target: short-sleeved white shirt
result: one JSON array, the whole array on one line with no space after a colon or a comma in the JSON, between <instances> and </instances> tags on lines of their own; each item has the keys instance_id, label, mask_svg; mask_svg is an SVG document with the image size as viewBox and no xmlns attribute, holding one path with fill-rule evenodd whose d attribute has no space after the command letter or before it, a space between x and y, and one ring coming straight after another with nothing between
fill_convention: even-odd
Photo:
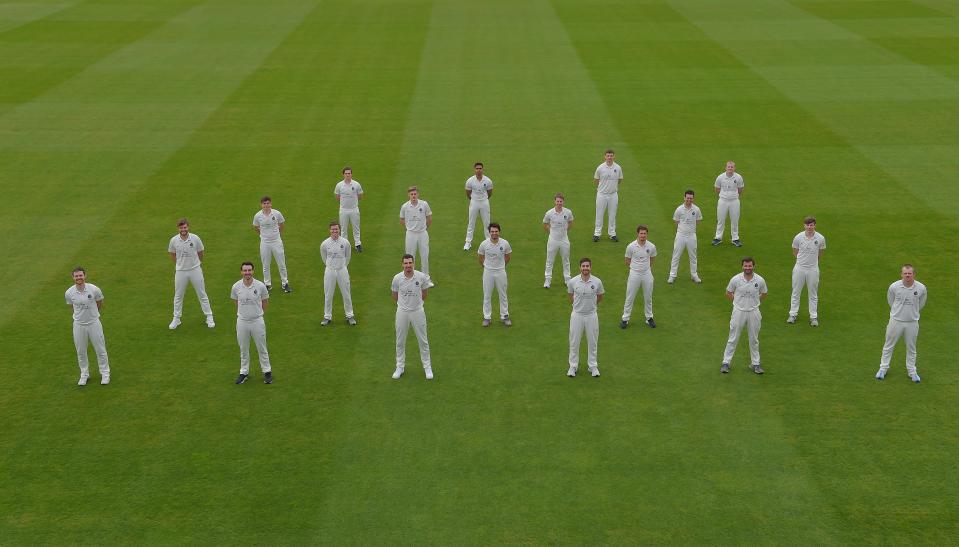
<instances>
[{"instance_id":1,"label":"short-sleeved white shirt","mask_svg":"<svg viewBox=\"0 0 959 547\"><path fill-rule=\"evenodd\" d=\"M485 256L484 263L484 268L493 271L504 270L506 266L505 257L512 252L511 246L507 240L500 238L495 245L491 239L487 239L482 242L479 247L477 253Z\"/></svg>"},{"instance_id":2,"label":"short-sleeved white shirt","mask_svg":"<svg viewBox=\"0 0 959 547\"><path fill-rule=\"evenodd\" d=\"M261 240L267 242L275 242L280 240L281 236L279 226L285 222L285 218L280 211L272 208L269 215L265 214L262 210L257 212L254 216L253 221L253 226L259 227Z\"/></svg>"},{"instance_id":3,"label":"short-sleeved white shirt","mask_svg":"<svg viewBox=\"0 0 959 547\"><path fill-rule=\"evenodd\" d=\"M346 267L350 261L352 248L350 242L345 238L341 236L334 240L332 237L328 238L321 243L320 250L321 258L327 268L337 270Z\"/></svg>"},{"instance_id":4,"label":"short-sleeved white shirt","mask_svg":"<svg viewBox=\"0 0 959 547\"><path fill-rule=\"evenodd\" d=\"M259 280L253 279L250 286L245 285L242 279L234 284L231 290L231 299L238 303L237 310L237 316L240 320L249 321L253 321L260 318L264 315L261 302L265 300L269 299L269 292L265 284Z\"/></svg>"},{"instance_id":5,"label":"short-sleeved white shirt","mask_svg":"<svg viewBox=\"0 0 959 547\"><path fill-rule=\"evenodd\" d=\"M590 315L597 312L597 296L605 293L602 281L597 277L591 275L585 282L580 274L570 279L567 283L568 294L573 294L573 313L580 315Z\"/></svg>"},{"instance_id":6,"label":"short-sleeved white shirt","mask_svg":"<svg viewBox=\"0 0 959 547\"><path fill-rule=\"evenodd\" d=\"M395 275L391 284L391 291L398 293L397 305L399 310L408 311L416 311L423 308L422 290L429 285L429 276L415 269L411 277L408 279L403 271Z\"/></svg>"},{"instance_id":7,"label":"short-sleeved white shirt","mask_svg":"<svg viewBox=\"0 0 959 547\"><path fill-rule=\"evenodd\" d=\"M340 197L340 211L353 211L358 209L359 195L363 194L363 190L359 182L353 179L348 185L344 179L336 184L334 194Z\"/></svg>"},{"instance_id":8,"label":"short-sleeved white shirt","mask_svg":"<svg viewBox=\"0 0 959 547\"><path fill-rule=\"evenodd\" d=\"M96 303L103 300L103 295L101 290L96 286L90 283L86 283L82 292L78 290L75 284L65 291L65 300L67 304L73 306L73 319L75 323L82 325L87 325L95 322L99 319L100 315L98 307Z\"/></svg>"},{"instance_id":9,"label":"short-sleeved white shirt","mask_svg":"<svg viewBox=\"0 0 959 547\"><path fill-rule=\"evenodd\" d=\"M732 177L727 176L726 172L724 170L717 178L714 185L715 187L720 189L719 198L726 200L732 200L739 199L739 189L744 187L744 183L743 179L738 173L734 172Z\"/></svg>"},{"instance_id":10,"label":"short-sleeved white shirt","mask_svg":"<svg viewBox=\"0 0 959 547\"><path fill-rule=\"evenodd\" d=\"M471 201L487 201L489 198L488 193L493 187L493 182L488 177L484 175L481 180L477 180L475 175L466 180L465 189L471 191Z\"/></svg>"},{"instance_id":11,"label":"short-sleeved white shirt","mask_svg":"<svg viewBox=\"0 0 959 547\"><path fill-rule=\"evenodd\" d=\"M761 302L760 295L768 292L765 280L759 275L754 273L751 280L746 281L744 273L739 273L731 278L726 290L734 295L733 302L734 309L742 311L751 311L759 308Z\"/></svg>"},{"instance_id":12,"label":"short-sleeved white shirt","mask_svg":"<svg viewBox=\"0 0 959 547\"><path fill-rule=\"evenodd\" d=\"M556 241L568 241L568 233L569 223L575 219L570 209L563 207L561 211L557 212L555 207L548 210L545 214L543 221L544 224L548 224L550 228L549 239Z\"/></svg>"},{"instance_id":13,"label":"short-sleeved white shirt","mask_svg":"<svg viewBox=\"0 0 959 547\"><path fill-rule=\"evenodd\" d=\"M415 206L409 201L403 204L401 208L399 217L405 221L407 231L416 232L422 232L427 229L426 218L432 214L429 204L423 200L419 200Z\"/></svg>"},{"instance_id":14,"label":"short-sleeved white shirt","mask_svg":"<svg viewBox=\"0 0 959 547\"><path fill-rule=\"evenodd\" d=\"M657 248L652 242L647 240L644 245L641 245L635 240L626 247L625 258L630 259L630 271L642 274L650 271L650 258L657 256Z\"/></svg>"},{"instance_id":15,"label":"short-sleeved white shirt","mask_svg":"<svg viewBox=\"0 0 959 547\"><path fill-rule=\"evenodd\" d=\"M189 233L186 241L178 234L171 238L168 248L168 252L175 253L176 257L176 270L193 270L201 265L198 253L204 250L203 244L200 238L194 234Z\"/></svg>"},{"instance_id":16,"label":"short-sleeved white shirt","mask_svg":"<svg viewBox=\"0 0 959 547\"><path fill-rule=\"evenodd\" d=\"M593 178L599 180L597 193L610 194L618 192L618 187L619 183L623 178L622 168L615 161L610 167L605 161L597 167Z\"/></svg>"},{"instance_id":17,"label":"short-sleeved white shirt","mask_svg":"<svg viewBox=\"0 0 959 547\"><path fill-rule=\"evenodd\" d=\"M677 233L681 235L692 235L696 233L697 223L703 219L700 208L693 203L690 208L686 208L685 203L679 206L675 211L673 216L673 220L678 222L677 227Z\"/></svg>"},{"instance_id":18,"label":"short-sleeved white shirt","mask_svg":"<svg viewBox=\"0 0 959 547\"><path fill-rule=\"evenodd\" d=\"M799 250L796 259L796 266L807 269L818 268L819 260L819 252L826 248L826 241L824 236L818 232L815 232L812 238L807 237L804 230L794 237L791 248Z\"/></svg>"},{"instance_id":19,"label":"short-sleeved white shirt","mask_svg":"<svg viewBox=\"0 0 959 547\"><path fill-rule=\"evenodd\" d=\"M901 279L890 285L887 293L887 297L890 304L890 318L898 321L907 322L919 321L920 317L920 312L926 303L927 291L925 285L917 281L913 280L913 287L906 287Z\"/></svg>"}]
</instances>

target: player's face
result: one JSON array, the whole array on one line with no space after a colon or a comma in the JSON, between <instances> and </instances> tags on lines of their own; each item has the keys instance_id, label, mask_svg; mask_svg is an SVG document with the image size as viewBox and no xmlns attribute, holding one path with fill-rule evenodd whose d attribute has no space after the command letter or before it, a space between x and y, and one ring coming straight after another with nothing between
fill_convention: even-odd
<instances>
[{"instance_id":1,"label":"player's face","mask_svg":"<svg viewBox=\"0 0 959 547\"><path fill-rule=\"evenodd\" d=\"M478 180L482 179L484 173L484 169L483 166L475 166L474 169L475 175Z\"/></svg>"},{"instance_id":2,"label":"player's face","mask_svg":"<svg viewBox=\"0 0 959 547\"><path fill-rule=\"evenodd\" d=\"M407 258L403 258L403 269L405 273L409 274L413 272L414 268L414 263L413 259Z\"/></svg>"},{"instance_id":3,"label":"player's face","mask_svg":"<svg viewBox=\"0 0 959 547\"><path fill-rule=\"evenodd\" d=\"M605 156L605 161L608 165L613 163L614 155L613 153L606 153Z\"/></svg>"},{"instance_id":4,"label":"player's face","mask_svg":"<svg viewBox=\"0 0 959 547\"><path fill-rule=\"evenodd\" d=\"M499 228L493 227L489 229L490 237L493 242L498 241L500 235L500 231Z\"/></svg>"},{"instance_id":5,"label":"player's face","mask_svg":"<svg viewBox=\"0 0 959 547\"><path fill-rule=\"evenodd\" d=\"M811 234L815 231L816 227L816 223L814 222L804 224L806 232Z\"/></svg>"},{"instance_id":6,"label":"player's face","mask_svg":"<svg viewBox=\"0 0 959 547\"><path fill-rule=\"evenodd\" d=\"M73 278L76 285L79 286L83 285L85 282L85 272L81 271L76 271L78 272L73 272Z\"/></svg>"},{"instance_id":7,"label":"player's face","mask_svg":"<svg viewBox=\"0 0 959 547\"><path fill-rule=\"evenodd\" d=\"M589 276L589 275L591 271L591 263L587 261L580 264L580 268L582 276L585 277Z\"/></svg>"},{"instance_id":8,"label":"player's face","mask_svg":"<svg viewBox=\"0 0 959 547\"><path fill-rule=\"evenodd\" d=\"M410 201L414 201L418 200L418 192L417 190L413 190L409 192Z\"/></svg>"},{"instance_id":9,"label":"player's face","mask_svg":"<svg viewBox=\"0 0 959 547\"><path fill-rule=\"evenodd\" d=\"M558 211L563 209L564 204L564 199L562 198L555 198L554 201L555 207Z\"/></svg>"},{"instance_id":10,"label":"player's face","mask_svg":"<svg viewBox=\"0 0 959 547\"><path fill-rule=\"evenodd\" d=\"M743 272L748 275L752 275L754 268L754 263L749 261L742 263Z\"/></svg>"},{"instance_id":11,"label":"player's face","mask_svg":"<svg viewBox=\"0 0 959 547\"><path fill-rule=\"evenodd\" d=\"M178 230L180 235L185 237L189 232L189 225L187 224L183 224L178 226Z\"/></svg>"},{"instance_id":12,"label":"player's face","mask_svg":"<svg viewBox=\"0 0 959 547\"><path fill-rule=\"evenodd\" d=\"M242 265L241 268L241 272L243 279L248 281L252 279L253 273L253 268L248 265Z\"/></svg>"},{"instance_id":13,"label":"player's face","mask_svg":"<svg viewBox=\"0 0 959 547\"><path fill-rule=\"evenodd\" d=\"M641 243L643 243L647 241L648 233L646 230L640 230L637 234L637 241Z\"/></svg>"},{"instance_id":14,"label":"player's face","mask_svg":"<svg viewBox=\"0 0 959 547\"><path fill-rule=\"evenodd\" d=\"M347 183L351 182L352 178L352 172L351 170L347 170L343 172L344 179Z\"/></svg>"},{"instance_id":15,"label":"player's face","mask_svg":"<svg viewBox=\"0 0 959 547\"><path fill-rule=\"evenodd\" d=\"M686 206L689 206L693 204L694 199L694 195L690 194L686 194L684 197L684 202Z\"/></svg>"},{"instance_id":16,"label":"player's face","mask_svg":"<svg viewBox=\"0 0 959 547\"><path fill-rule=\"evenodd\" d=\"M272 202L269 200L265 200L261 202L261 207L263 211L267 211L271 210Z\"/></svg>"},{"instance_id":17,"label":"player's face","mask_svg":"<svg viewBox=\"0 0 959 547\"><path fill-rule=\"evenodd\" d=\"M914 279L914 269L907 267L903 267L901 270L901 275L903 282L907 284L907 285L911 285Z\"/></svg>"},{"instance_id":18,"label":"player's face","mask_svg":"<svg viewBox=\"0 0 959 547\"><path fill-rule=\"evenodd\" d=\"M726 165L726 172L727 176L732 176L735 171L735 163L733 162L728 162Z\"/></svg>"},{"instance_id":19,"label":"player's face","mask_svg":"<svg viewBox=\"0 0 959 547\"><path fill-rule=\"evenodd\" d=\"M331 226L330 227L330 234L333 239L335 239L339 237L340 233L340 226L338 225L333 225Z\"/></svg>"}]
</instances>

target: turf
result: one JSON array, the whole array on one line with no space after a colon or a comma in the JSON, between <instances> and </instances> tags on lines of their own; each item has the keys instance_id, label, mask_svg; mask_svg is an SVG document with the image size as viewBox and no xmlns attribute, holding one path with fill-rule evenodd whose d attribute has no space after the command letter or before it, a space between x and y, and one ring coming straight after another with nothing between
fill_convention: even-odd
<instances>
[{"instance_id":1,"label":"turf","mask_svg":"<svg viewBox=\"0 0 959 547\"><path fill-rule=\"evenodd\" d=\"M959 326L955 255L947 238L957 230L959 8L951 1L659 1L273 0L73 1L0 3L0 188L8 198L7 237L15 251L0 317L6 383L0 394L0 544L949 544L957 542L957 378L949 342ZM264 193L287 218L286 245L293 295L274 294L266 319L276 383L265 387L257 370L245 386L233 386L238 363L229 291L242 261L258 257L251 220ZM561 288L541 289L545 241L540 219L559 190L577 217L571 236L574 258L590 256L608 291L600 311L600 378L565 378L569 305ZM393 310L388 281L400 270L403 236L396 215L412 183L434 210L428 319L436 380L424 381L411 336L407 375L393 382ZM511 327L481 328L481 273L474 254L461 251L467 207L462 187L474 161L483 161L496 186L491 209L515 251L509 269ZM363 185L363 252L350 265L358 327L347 327L337 295L332 326L321 328L323 290L318 248L337 209L331 192L345 164ZM873 381L888 311L884 292L908 260L931 291L919 341L920 386L907 381L900 346L886 382ZM747 252L771 287L761 335L764 377L749 373L744 342L728 376L717 373L731 309L722 292ZM114 383L79 387L64 293L77 263L106 294L103 319ZM165 247L182 215L208 246L204 270L218 325L207 330L192 292L187 293L183 326L169 332L172 269ZM821 328L785 322L788 307L792 240L806 214L815 214L829 246L822 262ZM616 329L625 289L624 247L638 223L646 223L660 254L654 267L656 328ZM671 215L686 188L694 188L706 219L699 232L701 286L687 281L685 260L676 285L665 285L673 232ZM618 221L621 244L592 243L593 171L611 145L625 173ZM711 182L731 158L745 177L741 248L708 246L716 211Z\"/></svg>"}]
</instances>

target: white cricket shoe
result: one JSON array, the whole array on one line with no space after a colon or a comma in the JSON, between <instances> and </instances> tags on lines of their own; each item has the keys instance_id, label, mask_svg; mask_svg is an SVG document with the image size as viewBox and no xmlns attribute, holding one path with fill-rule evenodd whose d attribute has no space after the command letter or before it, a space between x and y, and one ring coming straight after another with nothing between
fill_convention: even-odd
<instances>
[{"instance_id":1,"label":"white cricket shoe","mask_svg":"<svg viewBox=\"0 0 959 547\"><path fill-rule=\"evenodd\" d=\"M884 380L884 378L886 373L887 372L882 369L878 369L880 370L876 373L875 378L878 380Z\"/></svg>"},{"instance_id":2,"label":"white cricket shoe","mask_svg":"<svg viewBox=\"0 0 959 547\"><path fill-rule=\"evenodd\" d=\"M396 380L400 378L403 374L405 369L401 367L397 367L392 375L392 379Z\"/></svg>"},{"instance_id":3,"label":"white cricket shoe","mask_svg":"<svg viewBox=\"0 0 959 547\"><path fill-rule=\"evenodd\" d=\"M206 320L206 324L208 328L213 328L215 327L215 323L212 314L211 316L207 316Z\"/></svg>"},{"instance_id":4,"label":"white cricket shoe","mask_svg":"<svg viewBox=\"0 0 959 547\"><path fill-rule=\"evenodd\" d=\"M702 282L702 281L698 275L695 275L691 276L692 281L697 284L701 284Z\"/></svg>"},{"instance_id":5,"label":"white cricket shoe","mask_svg":"<svg viewBox=\"0 0 959 547\"><path fill-rule=\"evenodd\" d=\"M576 376L577 369L575 367L571 367L568 369L567 376L572 378Z\"/></svg>"},{"instance_id":6,"label":"white cricket shoe","mask_svg":"<svg viewBox=\"0 0 959 547\"><path fill-rule=\"evenodd\" d=\"M599 377L600 375L600 371L599 373L598 367L593 367L595 368L590 369L591 376L594 377Z\"/></svg>"},{"instance_id":7,"label":"white cricket shoe","mask_svg":"<svg viewBox=\"0 0 959 547\"><path fill-rule=\"evenodd\" d=\"M787 324L795 324L797 319L797 317L792 315L789 315L787 318Z\"/></svg>"},{"instance_id":8,"label":"white cricket shoe","mask_svg":"<svg viewBox=\"0 0 959 547\"><path fill-rule=\"evenodd\" d=\"M175 330L181 323L181 321L179 317L174 317L170 324L169 325L169 329L171 330Z\"/></svg>"},{"instance_id":9,"label":"white cricket shoe","mask_svg":"<svg viewBox=\"0 0 959 547\"><path fill-rule=\"evenodd\" d=\"M431 366L428 366L424 367L425 376L427 380L432 380L434 377L433 372Z\"/></svg>"},{"instance_id":10,"label":"white cricket shoe","mask_svg":"<svg viewBox=\"0 0 959 547\"><path fill-rule=\"evenodd\" d=\"M672 276L671 276L667 279L667 283L669 284L673 284L674 283L676 278Z\"/></svg>"},{"instance_id":11,"label":"white cricket shoe","mask_svg":"<svg viewBox=\"0 0 959 547\"><path fill-rule=\"evenodd\" d=\"M921 380L918 374L916 373L910 375L910 379L915 383L920 383Z\"/></svg>"},{"instance_id":12,"label":"white cricket shoe","mask_svg":"<svg viewBox=\"0 0 959 547\"><path fill-rule=\"evenodd\" d=\"M810 319L810 325L813 327L818 327L819 325L818 319L814 318Z\"/></svg>"},{"instance_id":13,"label":"white cricket shoe","mask_svg":"<svg viewBox=\"0 0 959 547\"><path fill-rule=\"evenodd\" d=\"M106 385L110 384L110 377L109 375L105 375L101 377L101 381L100 384L102 385Z\"/></svg>"},{"instance_id":14,"label":"white cricket shoe","mask_svg":"<svg viewBox=\"0 0 959 547\"><path fill-rule=\"evenodd\" d=\"M85 386L87 383L88 379L88 375L81 375L78 380L77 385L80 386Z\"/></svg>"}]
</instances>

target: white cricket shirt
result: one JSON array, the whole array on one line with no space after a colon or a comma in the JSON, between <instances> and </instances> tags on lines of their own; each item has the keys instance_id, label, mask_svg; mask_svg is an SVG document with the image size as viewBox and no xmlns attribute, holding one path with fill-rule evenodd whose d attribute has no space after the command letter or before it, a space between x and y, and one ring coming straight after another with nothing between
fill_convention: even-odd
<instances>
[{"instance_id":1,"label":"white cricket shirt","mask_svg":"<svg viewBox=\"0 0 959 547\"><path fill-rule=\"evenodd\" d=\"M695 235L697 227L697 222L702 220L703 218L700 208L693 203L690 208L686 208L685 202L676 209L673 216L673 220L678 222L677 227L677 233L681 235Z\"/></svg>"},{"instance_id":2,"label":"white cricket shirt","mask_svg":"<svg viewBox=\"0 0 959 547\"><path fill-rule=\"evenodd\" d=\"M237 311L237 316L240 320L251 321L261 318L264 314L262 307L261 301L269 299L269 293L265 284L253 278L250 286L245 285L242 279L234 284L231 290L231 299L238 302Z\"/></svg>"},{"instance_id":3,"label":"white cricket shirt","mask_svg":"<svg viewBox=\"0 0 959 547\"><path fill-rule=\"evenodd\" d=\"M253 221L253 226L259 227L261 240L267 242L273 242L280 241L281 238L279 226L285 222L285 219L281 212L275 209L271 209L270 215L265 214L262 210L257 212L254 216Z\"/></svg>"},{"instance_id":4,"label":"white cricket shirt","mask_svg":"<svg viewBox=\"0 0 959 547\"><path fill-rule=\"evenodd\" d=\"M103 295L101 290L96 286L90 283L85 283L83 291L78 290L76 285L71 286L65 293L65 300L67 304L73 306L73 319L75 323L83 325L91 324L97 321L100 316L99 310L96 302L103 301Z\"/></svg>"},{"instance_id":5,"label":"white cricket shirt","mask_svg":"<svg viewBox=\"0 0 959 547\"><path fill-rule=\"evenodd\" d=\"M921 283L914 280L912 287L906 287L901 279L890 285L887 294L887 299L891 308L890 314L890 318L903 322L914 322L920 320L920 312L923 308L926 302L927 292L926 287Z\"/></svg>"},{"instance_id":6,"label":"white cricket shirt","mask_svg":"<svg viewBox=\"0 0 959 547\"><path fill-rule=\"evenodd\" d=\"M717 178L713 187L720 189L719 198L726 200L734 200L739 199L739 189L744 187L744 182L742 178L738 173L734 172L732 177L727 176L726 172L724 170Z\"/></svg>"},{"instance_id":7,"label":"white cricket shirt","mask_svg":"<svg viewBox=\"0 0 959 547\"><path fill-rule=\"evenodd\" d=\"M403 204L401 208L399 217L405 220L407 231L418 232L424 232L427 228L426 221L426 217L432 214L429 204L423 200L419 200L415 206L409 201Z\"/></svg>"},{"instance_id":8,"label":"white cricket shirt","mask_svg":"<svg viewBox=\"0 0 959 547\"><path fill-rule=\"evenodd\" d=\"M544 224L548 224L550 228L549 239L556 241L568 241L568 234L569 222L574 220L573 215L570 209L563 207L561 211L557 212L555 207L548 210L545 214L543 221Z\"/></svg>"},{"instance_id":9,"label":"white cricket shirt","mask_svg":"<svg viewBox=\"0 0 959 547\"><path fill-rule=\"evenodd\" d=\"M363 194L363 189L358 181L352 180L348 185L344 179L335 185L334 194L340 197L340 211L352 211L358 209L359 195Z\"/></svg>"},{"instance_id":10,"label":"white cricket shirt","mask_svg":"<svg viewBox=\"0 0 959 547\"><path fill-rule=\"evenodd\" d=\"M618 187L619 183L623 178L622 168L615 162L610 166L603 162L597 168L594 175L594 179L599 179L597 193L610 194L618 192Z\"/></svg>"},{"instance_id":11,"label":"white cricket shirt","mask_svg":"<svg viewBox=\"0 0 959 547\"><path fill-rule=\"evenodd\" d=\"M420 271L414 270L411 278L407 278L403 271L394 276L391 285L391 291L398 293L398 298L397 303L398 309L406 311L416 311L423 308L422 290L428 285L429 277Z\"/></svg>"},{"instance_id":12,"label":"white cricket shirt","mask_svg":"<svg viewBox=\"0 0 959 547\"><path fill-rule=\"evenodd\" d=\"M807 269L818 268L820 250L826 249L826 241L822 234L815 232L812 238L807 237L804 230L794 237L791 248L799 250L796 259L796 266Z\"/></svg>"},{"instance_id":13,"label":"white cricket shirt","mask_svg":"<svg viewBox=\"0 0 959 547\"><path fill-rule=\"evenodd\" d=\"M488 270L495 271L504 270L506 266L505 257L512 252L511 246L507 240L501 238L494 244L491 239L487 239L482 242L478 249L478 254L485 256L483 267Z\"/></svg>"},{"instance_id":14,"label":"white cricket shirt","mask_svg":"<svg viewBox=\"0 0 959 547\"><path fill-rule=\"evenodd\" d=\"M478 180L475 175L466 180L465 189L471 191L471 201L487 201L489 198L488 192L493 188L492 180L484 175L482 180Z\"/></svg>"},{"instance_id":15,"label":"white cricket shirt","mask_svg":"<svg viewBox=\"0 0 959 547\"><path fill-rule=\"evenodd\" d=\"M178 234L171 238L167 251L176 254L176 270L191 270L199 267L201 263L197 253L204 250L201 239L194 234L189 233L186 241Z\"/></svg>"},{"instance_id":16,"label":"white cricket shirt","mask_svg":"<svg viewBox=\"0 0 959 547\"><path fill-rule=\"evenodd\" d=\"M573 294L573 313L581 315L590 315L597 312L597 295L604 294L605 291L601 280L597 277L591 275L585 282L580 274L568 280L567 285L568 293Z\"/></svg>"},{"instance_id":17,"label":"white cricket shirt","mask_svg":"<svg viewBox=\"0 0 959 547\"><path fill-rule=\"evenodd\" d=\"M641 245L635 240L626 247L625 258L630 259L630 268L631 272L642 274L650 271L650 258L657 256L656 246L651 242L647 240L644 245Z\"/></svg>"},{"instance_id":18,"label":"white cricket shirt","mask_svg":"<svg viewBox=\"0 0 959 547\"><path fill-rule=\"evenodd\" d=\"M321 258L328 269L338 270L347 266L351 257L351 244L347 239L341 236L334 240L332 237L328 238L321 243L320 250Z\"/></svg>"},{"instance_id":19,"label":"white cricket shirt","mask_svg":"<svg viewBox=\"0 0 959 547\"><path fill-rule=\"evenodd\" d=\"M768 292L765 281L760 275L753 273L752 279L746 281L744 273L739 273L731 278L726 291L734 294L733 303L734 309L742 311L751 311L759 308L761 302L760 295Z\"/></svg>"}]
</instances>

